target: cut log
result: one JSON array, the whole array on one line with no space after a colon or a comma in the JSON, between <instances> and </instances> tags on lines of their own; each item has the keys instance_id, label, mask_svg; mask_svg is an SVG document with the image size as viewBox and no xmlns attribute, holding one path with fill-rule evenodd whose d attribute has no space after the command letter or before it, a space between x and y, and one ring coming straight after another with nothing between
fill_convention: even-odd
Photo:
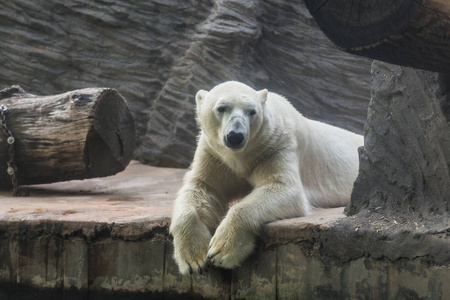
<instances>
[{"instance_id":1,"label":"cut log","mask_svg":"<svg viewBox=\"0 0 450 300\"><path fill-rule=\"evenodd\" d=\"M343 51L380 60L399 65L439 72L450 72L450 2L441 0L419 0L415 1L407 0L392 1L388 0L305 0L305 3L319 26L329 39Z\"/></svg>"},{"instance_id":2,"label":"cut log","mask_svg":"<svg viewBox=\"0 0 450 300\"><path fill-rule=\"evenodd\" d=\"M122 170L127 166L133 156L135 144L135 128L134 119L125 100L117 90L106 88L90 88L77 90L58 95L48 96L39 96L28 94L17 85L0 91L0 103L6 106L8 110L6 117L7 126L13 132L15 139L14 145L16 166L18 170L16 174L20 185L46 183L76 179L83 179L113 175ZM7 136L1 131L0 136L0 187L6 188L11 186L11 180L7 172L8 151Z\"/></svg>"}]
</instances>

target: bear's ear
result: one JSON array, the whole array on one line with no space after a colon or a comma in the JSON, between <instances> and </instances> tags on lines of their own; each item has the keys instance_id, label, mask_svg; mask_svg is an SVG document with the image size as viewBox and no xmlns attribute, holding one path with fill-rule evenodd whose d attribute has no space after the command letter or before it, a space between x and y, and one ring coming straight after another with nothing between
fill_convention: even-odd
<instances>
[{"instance_id":1,"label":"bear's ear","mask_svg":"<svg viewBox=\"0 0 450 300\"><path fill-rule=\"evenodd\" d=\"M197 107L201 107L200 106L203 100L208 92L204 90L201 90L197 92L195 99Z\"/></svg>"},{"instance_id":2,"label":"bear's ear","mask_svg":"<svg viewBox=\"0 0 450 300\"><path fill-rule=\"evenodd\" d=\"M267 99L268 91L267 89L263 89L263 90L257 92L261 99L262 103L265 103Z\"/></svg>"}]
</instances>

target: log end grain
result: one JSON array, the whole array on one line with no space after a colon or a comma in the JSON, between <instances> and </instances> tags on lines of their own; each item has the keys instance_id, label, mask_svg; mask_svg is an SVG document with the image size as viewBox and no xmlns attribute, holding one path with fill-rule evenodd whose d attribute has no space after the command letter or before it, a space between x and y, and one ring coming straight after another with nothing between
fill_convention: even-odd
<instances>
[{"instance_id":1,"label":"log end grain","mask_svg":"<svg viewBox=\"0 0 450 300\"><path fill-rule=\"evenodd\" d=\"M394 64L437 72L448 73L450 68L449 41L448 34L450 26L450 20L449 16L450 6L447 2L439 0L417 1L401 0L397 1L381 0L363 0L345 1L333 0L325 1L305 0L306 5L320 28L325 34L337 47L346 52L379 60Z\"/></svg>"},{"instance_id":2,"label":"log end grain","mask_svg":"<svg viewBox=\"0 0 450 300\"><path fill-rule=\"evenodd\" d=\"M93 108L93 125L87 134L84 158L87 170L87 178L112 175L123 170L129 163L133 156L135 147L135 125L133 116L127 104L122 96L116 91L112 89L108 89L101 92Z\"/></svg>"},{"instance_id":3,"label":"log end grain","mask_svg":"<svg viewBox=\"0 0 450 300\"><path fill-rule=\"evenodd\" d=\"M405 27L414 16L419 5L416 1L402 0L398 1L382 0L331 1L325 1L305 0L306 5L321 29L333 43L345 50L355 49L376 44Z\"/></svg>"}]
</instances>

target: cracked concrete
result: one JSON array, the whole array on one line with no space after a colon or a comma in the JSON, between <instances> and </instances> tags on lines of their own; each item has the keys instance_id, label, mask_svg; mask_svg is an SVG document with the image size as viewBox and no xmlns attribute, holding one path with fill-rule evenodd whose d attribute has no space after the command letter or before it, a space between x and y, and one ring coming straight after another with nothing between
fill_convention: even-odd
<instances>
[{"instance_id":1,"label":"cracked concrete","mask_svg":"<svg viewBox=\"0 0 450 300\"><path fill-rule=\"evenodd\" d=\"M186 170L157 168L132 162L124 172L112 177L27 187L30 197L12 198L8 192L0 193L0 299L170 299L183 297L209 299L450 299L449 232L444 222L441 229L427 230L427 224L416 224L382 215L375 210L368 216L344 217L343 208L321 209L314 211L310 216L274 222L267 225L262 232L255 252L238 268L232 271L214 268L204 275L181 276L172 258L173 246L168 231L173 200Z\"/></svg>"}]
</instances>

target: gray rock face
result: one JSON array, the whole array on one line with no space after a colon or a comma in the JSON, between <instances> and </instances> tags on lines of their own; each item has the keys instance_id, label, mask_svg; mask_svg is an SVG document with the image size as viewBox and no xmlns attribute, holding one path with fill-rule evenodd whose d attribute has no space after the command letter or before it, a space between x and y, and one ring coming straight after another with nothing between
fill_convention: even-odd
<instances>
[{"instance_id":1,"label":"gray rock face","mask_svg":"<svg viewBox=\"0 0 450 300\"><path fill-rule=\"evenodd\" d=\"M189 165L195 150L197 130L195 119L194 95L198 89L208 89L225 80L239 80L258 89L266 88L285 96L306 116L358 132L362 130L369 98L370 60L337 51L317 27L302 1L260 0L223 0L207 1L185 0L161 1L66 1L62 2L25 0L5 2L0 11L0 31L3 41L0 45L0 88L18 84L34 94L55 94L84 87L105 86L118 89L127 100L136 119L137 139L136 157L146 163L162 166L185 167Z\"/></svg>"},{"instance_id":2,"label":"gray rock face","mask_svg":"<svg viewBox=\"0 0 450 300\"><path fill-rule=\"evenodd\" d=\"M448 215L450 208L450 178L449 174L450 154L449 97L450 77L436 73L397 66L375 61L372 66L373 83L372 88L372 97L369 108L367 122L364 129L365 145L360 150L360 172L355 184L351 202L348 208L350 214L375 210L384 211L385 216L407 216L408 221L413 220L431 219L438 220L439 216L444 216L440 227L450 226Z\"/></svg>"}]
</instances>

